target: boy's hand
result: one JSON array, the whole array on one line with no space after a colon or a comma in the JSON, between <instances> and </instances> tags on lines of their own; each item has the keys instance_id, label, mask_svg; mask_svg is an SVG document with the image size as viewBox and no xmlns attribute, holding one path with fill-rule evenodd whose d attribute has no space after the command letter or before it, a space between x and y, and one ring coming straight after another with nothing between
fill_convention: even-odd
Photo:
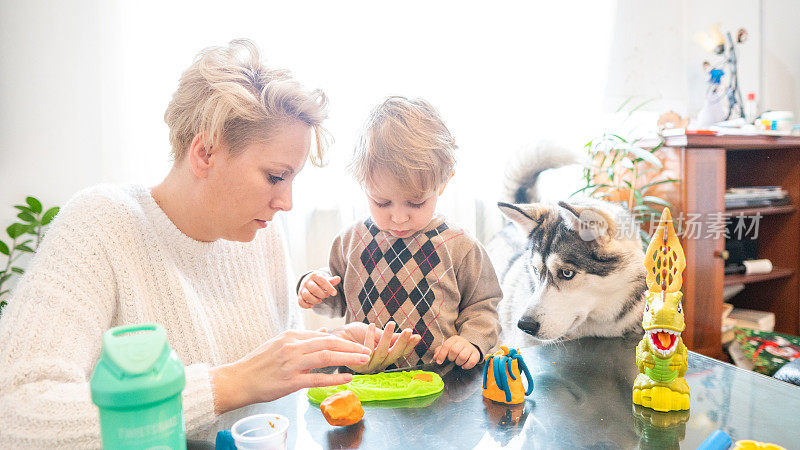
<instances>
[{"instance_id":1,"label":"boy's hand","mask_svg":"<svg viewBox=\"0 0 800 450\"><path fill-rule=\"evenodd\" d=\"M323 299L338 294L335 286L341 282L341 278L338 276L329 277L326 273L318 271L314 271L304 277L301 284L298 294L298 302L300 307L307 309L311 308L315 305L320 303Z\"/></svg>"},{"instance_id":2,"label":"boy's hand","mask_svg":"<svg viewBox=\"0 0 800 450\"><path fill-rule=\"evenodd\" d=\"M471 343L464 338L456 335L449 338L442 345L436 349L433 359L437 364L442 364L447 360L453 361L464 369L472 369L480 360L480 351Z\"/></svg>"}]
</instances>

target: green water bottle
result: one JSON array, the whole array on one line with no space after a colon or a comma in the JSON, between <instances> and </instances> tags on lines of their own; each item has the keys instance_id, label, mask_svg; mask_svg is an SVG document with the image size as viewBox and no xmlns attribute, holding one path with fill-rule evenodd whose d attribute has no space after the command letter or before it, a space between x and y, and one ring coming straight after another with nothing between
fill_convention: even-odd
<instances>
[{"instance_id":1,"label":"green water bottle","mask_svg":"<svg viewBox=\"0 0 800 450\"><path fill-rule=\"evenodd\" d=\"M169 346L164 328L157 324L139 324L113 328L104 333L102 353L90 380L92 401L99 407L102 439L104 449L186 449L186 444L181 393L185 385L184 367L174 351Z\"/></svg>"}]
</instances>

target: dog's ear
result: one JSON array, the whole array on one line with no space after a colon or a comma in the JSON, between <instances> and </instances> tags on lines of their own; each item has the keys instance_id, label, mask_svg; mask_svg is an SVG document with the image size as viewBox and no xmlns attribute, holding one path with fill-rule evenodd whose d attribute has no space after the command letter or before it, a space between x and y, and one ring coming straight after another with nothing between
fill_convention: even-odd
<instances>
[{"instance_id":1,"label":"dog's ear","mask_svg":"<svg viewBox=\"0 0 800 450\"><path fill-rule=\"evenodd\" d=\"M616 219L606 211L601 209L589 206L579 206L571 205L561 200L558 205L565 210L566 219L585 241L597 241L601 245L605 244L616 236L618 230Z\"/></svg>"},{"instance_id":2,"label":"dog's ear","mask_svg":"<svg viewBox=\"0 0 800 450\"><path fill-rule=\"evenodd\" d=\"M498 206L503 214L519 226L526 235L530 234L532 231L542 224L546 215L550 213L552 209L545 205L537 203L529 204L511 204L502 202L498 202Z\"/></svg>"}]
</instances>

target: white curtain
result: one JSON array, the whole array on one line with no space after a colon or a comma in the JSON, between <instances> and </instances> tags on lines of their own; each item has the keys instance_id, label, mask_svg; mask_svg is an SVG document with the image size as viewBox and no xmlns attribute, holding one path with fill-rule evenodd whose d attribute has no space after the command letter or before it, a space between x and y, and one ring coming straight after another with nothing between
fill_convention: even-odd
<instances>
[{"instance_id":1,"label":"white curtain","mask_svg":"<svg viewBox=\"0 0 800 450\"><path fill-rule=\"evenodd\" d=\"M295 209L284 216L297 272L325 264L329 243L342 226L367 213L364 195L344 170L360 128L369 110L387 95L421 96L429 100L440 112L459 144L457 173L441 200L441 211L475 234L486 234L477 217L483 204L491 218L494 214L506 158L522 146L544 137L580 141L590 134L585 125L601 110L610 41L616 3L609 1L556 2L376 2L284 2L122 1L105 6L108 23L103 26L106 52L104 151L105 179L157 183L169 169L167 131L162 115L180 76L198 50L209 45L221 45L233 38L246 37L257 42L269 63L291 69L306 86L323 88L332 100L327 126L336 140L326 169L307 167L295 181Z\"/></svg>"}]
</instances>

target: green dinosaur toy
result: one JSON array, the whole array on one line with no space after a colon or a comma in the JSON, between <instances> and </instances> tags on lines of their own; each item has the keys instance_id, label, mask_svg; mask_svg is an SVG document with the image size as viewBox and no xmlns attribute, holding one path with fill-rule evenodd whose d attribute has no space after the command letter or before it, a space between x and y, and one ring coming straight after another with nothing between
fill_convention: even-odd
<instances>
[{"instance_id":1,"label":"green dinosaur toy","mask_svg":"<svg viewBox=\"0 0 800 450\"><path fill-rule=\"evenodd\" d=\"M646 254L645 266L647 270L647 280L648 289L642 325L646 334L636 348L636 362L639 373L633 385L633 403L660 411L673 411L689 409L690 397L688 386L684 378L688 365L688 351L680 336L685 327L680 288L682 284L681 273L686 266L685 257L672 224L672 219L668 208L664 208L659 226L651 241Z\"/></svg>"}]
</instances>

